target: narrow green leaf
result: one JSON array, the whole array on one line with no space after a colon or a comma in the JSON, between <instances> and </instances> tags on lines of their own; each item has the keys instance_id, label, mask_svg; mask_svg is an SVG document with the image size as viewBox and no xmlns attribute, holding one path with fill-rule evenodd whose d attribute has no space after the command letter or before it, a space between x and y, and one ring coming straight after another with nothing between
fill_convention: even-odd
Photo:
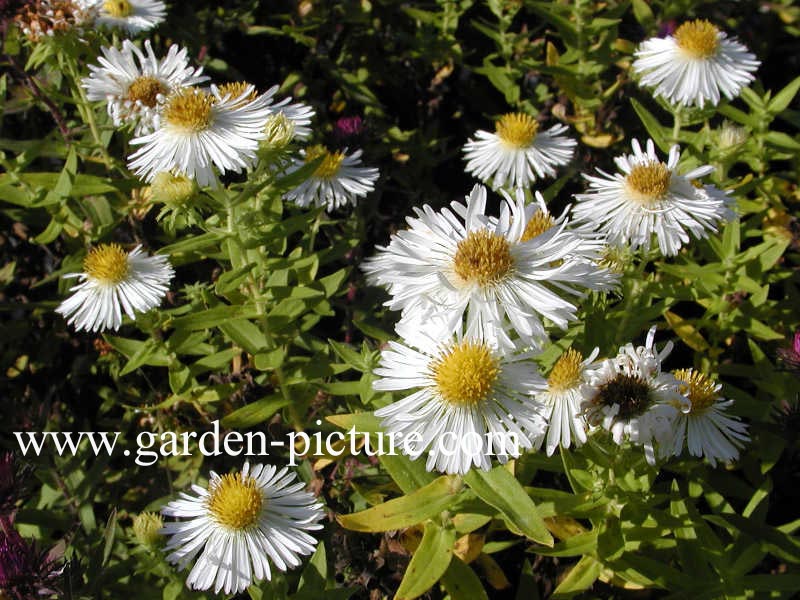
<instances>
[{"instance_id":1,"label":"narrow green leaf","mask_svg":"<svg viewBox=\"0 0 800 600\"><path fill-rule=\"evenodd\" d=\"M448 567L441 580L442 584L452 600L488 600L488 596L480 580L471 567L466 564L456 556L453 556ZM532 600L529 596L525 600Z\"/></svg>"},{"instance_id":2,"label":"narrow green leaf","mask_svg":"<svg viewBox=\"0 0 800 600\"><path fill-rule=\"evenodd\" d=\"M255 355L267 349L267 341L261 329L249 320L245 319L232 319L219 324L218 328L236 344L249 353Z\"/></svg>"},{"instance_id":3,"label":"narrow green leaf","mask_svg":"<svg viewBox=\"0 0 800 600\"><path fill-rule=\"evenodd\" d=\"M402 454L398 451L396 454L384 453L379 455L379 460L391 477L404 493L409 493L427 485L434 481L435 477L432 473L426 470L424 459L411 460L408 456Z\"/></svg>"},{"instance_id":4,"label":"narrow green leaf","mask_svg":"<svg viewBox=\"0 0 800 600\"><path fill-rule=\"evenodd\" d=\"M224 417L220 422L224 427L233 428L247 428L267 421L280 409L291 403L280 394L273 394L240 408Z\"/></svg>"},{"instance_id":5,"label":"narrow green leaf","mask_svg":"<svg viewBox=\"0 0 800 600\"><path fill-rule=\"evenodd\" d=\"M450 476L441 476L429 484L409 494L357 513L337 516L337 520L344 527L355 531L372 532L380 532L399 529L412 526L439 515L449 508L461 491L462 485L458 477Z\"/></svg>"},{"instance_id":6,"label":"narrow green leaf","mask_svg":"<svg viewBox=\"0 0 800 600\"><path fill-rule=\"evenodd\" d=\"M444 528L429 521L425 526L423 537L409 564L395 596L395 600L412 600L420 596L430 589L445 573L451 562L456 533L452 528Z\"/></svg>"},{"instance_id":7,"label":"narrow green leaf","mask_svg":"<svg viewBox=\"0 0 800 600\"><path fill-rule=\"evenodd\" d=\"M767 109L771 114L776 115L786 109L792 101L800 89L800 77L797 77L774 96L768 104Z\"/></svg>"},{"instance_id":8,"label":"narrow green leaf","mask_svg":"<svg viewBox=\"0 0 800 600\"><path fill-rule=\"evenodd\" d=\"M515 477L503 467L497 467L488 472L476 469L471 470L464 479L470 488L483 500L498 510L504 517L510 529L528 537L537 542L547 546L554 546L554 540L538 512L535 504Z\"/></svg>"},{"instance_id":9,"label":"narrow green leaf","mask_svg":"<svg viewBox=\"0 0 800 600\"><path fill-rule=\"evenodd\" d=\"M634 16L639 23L647 32L653 28L655 21L654 15L648 4L645 0L632 0L632 5Z\"/></svg>"},{"instance_id":10,"label":"narrow green leaf","mask_svg":"<svg viewBox=\"0 0 800 600\"><path fill-rule=\"evenodd\" d=\"M636 99L631 98L631 103L640 120L645 127L648 133L658 147L665 153L669 151L671 145L667 137L666 130L650 112L640 103Z\"/></svg>"},{"instance_id":11,"label":"narrow green leaf","mask_svg":"<svg viewBox=\"0 0 800 600\"><path fill-rule=\"evenodd\" d=\"M602 571L602 564L590 556L584 556L579 561L569 572L556 588L551 597L554 600L562 600L571 598L576 594L586 590L592 586Z\"/></svg>"}]
</instances>

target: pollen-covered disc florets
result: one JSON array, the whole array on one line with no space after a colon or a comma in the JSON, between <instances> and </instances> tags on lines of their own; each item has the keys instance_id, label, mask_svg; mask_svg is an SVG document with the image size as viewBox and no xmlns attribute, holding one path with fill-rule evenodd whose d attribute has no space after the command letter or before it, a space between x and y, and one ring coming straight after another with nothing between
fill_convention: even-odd
<instances>
[{"instance_id":1,"label":"pollen-covered disc florets","mask_svg":"<svg viewBox=\"0 0 800 600\"><path fill-rule=\"evenodd\" d=\"M166 547L168 561L184 568L198 557L187 579L189 588L200 590L213 589L215 593L239 594L254 582L271 578L271 565L281 571L300 566L301 556L313 553L317 540L306 532L321 529L322 507L287 468L279 470L275 467L245 463L241 471L221 476L212 472L208 487L192 486L194 494L182 493L179 499L170 502L161 510L164 515L186 520L166 523L161 533L169 537Z\"/></svg>"}]
</instances>

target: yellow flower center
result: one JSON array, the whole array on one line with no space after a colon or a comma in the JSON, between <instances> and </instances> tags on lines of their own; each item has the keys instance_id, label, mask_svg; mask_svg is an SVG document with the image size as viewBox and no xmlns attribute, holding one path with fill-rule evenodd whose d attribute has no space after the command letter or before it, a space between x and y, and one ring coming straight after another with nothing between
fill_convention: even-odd
<instances>
[{"instance_id":1,"label":"yellow flower center","mask_svg":"<svg viewBox=\"0 0 800 600\"><path fill-rule=\"evenodd\" d=\"M634 200L644 205L648 205L665 197L669 189L671 178L671 172L664 163L653 161L634 166L625 181L627 191Z\"/></svg>"},{"instance_id":2,"label":"yellow flower center","mask_svg":"<svg viewBox=\"0 0 800 600\"><path fill-rule=\"evenodd\" d=\"M708 58L714 55L717 51L719 43L718 38L719 30L707 20L694 20L682 24L676 31L674 35L678 45L682 50L694 58L701 59Z\"/></svg>"},{"instance_id":3,"label":"yellow flower center","mask_svg":"<svg viewBox=\"0 0 800 600\"><path fill-rule=\"evenodd\" d=\"M505 237L493 233L485 229L480 229L469 232L466 238L458 244L454 260L453 267L456 274L461 280L470 283L476 283L482 287L499 283L511 272L514 266L514 260L510 250L510 245Z\"/></svg>"},{"instance_id":4,"label":"yellow flower center","mask_svg":"<svg viewBox=\"0 0 800 600\"><path fill-rule=\"evenodd\" d=\"M504 115L495 123L496 133L501 140L507 145L513 148L524 148L529 146L535 138L538 130L538 124L533 117L524 113L509 113Z\"/></svg>"},{"instance_id":5,"label":"yellow flower center","mask_svg":"<svg viewBox=\"0 0 800 600\"><path fill-rule=\"evenodd\" d=\"M219 524L234 530L243 531L255 527L258 523L265 500L257 484L256 480L250 477L244 478L241 473L223 475L213 488L208 503L208 508L214 518Z\"/></svg>"},{"instance_id":6,"label":"yellow flower center","mask_svg":"<svg viewBox=\"0 0 800 600\"><path fill-rule=\"evenodd\" d=\"M714 404L718 398L714 383L707 375L692 369L681 369L673 372L673 374L681 383L679 387L679 392L690 400L691 404L690 414L696 414L703 411Z\"/></svg>"},{"instance_id":7,"label":"yellow flower center","mask_svg":"<svg viewBox=\"0 0 800 600\"><path fill-rule=\"evenodd\" d=\"M458 406L474 406L488 397L499 374L500 370L498 362L493 356L488 347L480 343L475 343L468 341L462 341L437 360L433 367L434 378L438 391L445 400L451 404Z\"/></svg>"},{"instance_id":8,"label":"yellow flower center","mask_svg":"<svg viewBox=\"0 0 800 600\"><path fill-rule=\"evenodd\" d=\"M218 91L221 98L228 96L230 101L242 97L249 87L251 88L250 92L234 105L238 107L246 104L256 99L257 95L255 90L248 82L228 82L218 86Z\"/></svg>"},{"instance_id":9,"label":"yellow flower center","mask_svg":"<svg viewBox=\"0 0 800 600\"><path fill-rule=\"evenodd\" d=\"M151 76L141 76L134 80L129 86L127 92L127 99L133 102L139 101L143 105L151 108L156 106L157 102L157 98L159 94L165 94L169 91L160 80Z\"/></svg>"},{"instance_id":10,"label":"yellow flower center","mask_svg":"<svg viewBox=\"0 0 800 600\"><path fill-rule=\"evenodd\" d=\"M102 6L104 11L113 17L118 18L125 18L133 14L133 6L126 0L105 0Z\"/></svg>"},{"instance_id":11,"label":"yellow flower center","mask_svg":"<svg viewBox=\"0 0 800 600\"><path fill-rule=\"evenodd\" d=\"M213 108L214 100L213 96L194 88L184 88L177 91L169 97L164 108L163 117L168 126L187 132L198 132L206 129L213 123Z\"/></svg>"},{"instance_id":12,"label":"yellow flower center","mask_svg":"<svg viewBox=\"0 0 800 600\"><path fill-rule=\"evenodd\" d=\"M521 238L520 242L525 242L547 231L554 226L555 222L551 215L539 209L531 218L528 222Z\"/></svg>"},{"instance_id":13,"label":"yellow flower center","mask_svg":"<svg viewBox=\"0 0 800 600\"><path fill-rule=\"evenodd\" d=\"M92 249L83 261L83 268L85 273L91 278L100 281L104 283L115 284L119 283L125 279L128 273L129 268L128 261L128 255L119 244L103 244Z\"/></svg>"},{"instance_id":14,"label":"yellow flower center","mask_svg":"<svg viewBox=\"0 0 800 600\"><path fill-rule=\"evenodd\" d=\"M306 150L305 162L309 163L323 156L323 159L314 172L313 176L322 179L329 179L335 176L338 172L345 156L343 152L331 152L321 145L315 145Z\"/></svg>"},{"instance_id":15,"label":"yellow flower center","mask_svg":"<svg viewBox=\"0 0 800 600\"><path fill-rule=\"evenodd\" d=\"M582 366L583 357L581 353L571 348L563 353L554 365L548 378L548 386L550 391L559 392L574 388L582 381Z\"/></svg>"}]
</instances>

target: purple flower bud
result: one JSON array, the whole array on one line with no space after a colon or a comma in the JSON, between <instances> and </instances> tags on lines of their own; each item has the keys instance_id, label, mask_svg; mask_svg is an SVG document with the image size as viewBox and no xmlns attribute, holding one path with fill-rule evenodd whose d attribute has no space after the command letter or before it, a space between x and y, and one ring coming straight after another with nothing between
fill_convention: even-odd
<instances>
[{"instance_id":1,"label":"purple flower bud","mask_svg":"<svg viewBox=\"0 0 800 600\"><path fill-rule=\"evenodd\" d=\"M351 117L343 117L337 120L334 125L334 134L337 138L342 139L357 136L363 133L364 128L362 118L359 116L355 116Z\"/></svg>"},{"instance_id":2,"label":"purple flower bud","mask_svg":"<svg viewBox=\"0 0 800 600\"><path fill-rule=\"evenodd\" d=\"M677 24L675 20L670 20L665 22L661 23L658 30L657 36L663 38L673 34L677 28Z\"/></svg>"},{"instance_id":3,"label":"purple flower bud","mask_svg":"<svg viewBox=\"0 0 800 600\"><path fill-rule=\"evenodd\" d=\"M794 334L792 344L790 347L782 347L777 350L777 354L787 368L787 369L796 373L800 374L800 330Z\"/></svg>"}]
</instances>

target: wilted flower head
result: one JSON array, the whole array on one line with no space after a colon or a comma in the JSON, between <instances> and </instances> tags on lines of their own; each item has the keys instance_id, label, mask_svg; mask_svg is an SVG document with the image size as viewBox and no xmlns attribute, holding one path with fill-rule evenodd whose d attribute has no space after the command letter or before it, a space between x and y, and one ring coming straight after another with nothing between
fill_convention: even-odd
<instances>
[{"instance_id":1,"label":"wilted flower head","mask_svg":"<svg viewBox=\"0 0 800 600\"><path fill-rule=\"evenodd\" d=\"M12 600L29 600L38 596L50 596L57 593L56 587L63 568L49 554L38 549L35 543L24 540L7 519L3 518L0 522L0 587L5 598Z\"/></svg>"},{"instance_id":2,"label":"wilted flower head","mask_svg":"<svg viewBox=\"0 0 800 600\"><path fill-rule=\"evenodd\" d=\"M32 42L37 42L44 36L52 36L58 33L69 31L85 22L89 17L87 11L81 4L68 0L33 0L22 4L15 17L15 21L24 35Z\"/></svg>"}]
</instances>

